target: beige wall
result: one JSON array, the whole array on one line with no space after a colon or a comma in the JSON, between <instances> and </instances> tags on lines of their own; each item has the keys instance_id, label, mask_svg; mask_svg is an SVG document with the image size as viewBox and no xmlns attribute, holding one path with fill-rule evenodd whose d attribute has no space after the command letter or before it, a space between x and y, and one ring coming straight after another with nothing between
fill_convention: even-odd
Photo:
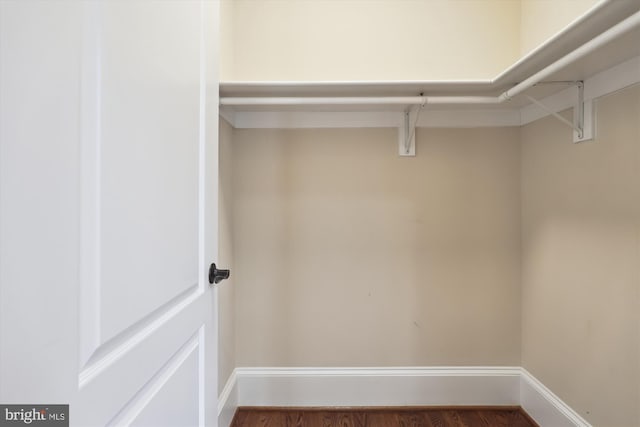
<instances>
[{"instance_id":1,"label":"beige wall","mask_svg":"<svg viewBox=\"0 0 640 427\"><path fill-rule=\"evenodd\" d=\"M522 57L560 31L569 24L585 13L600 0L521 0L520 45L520 53Z\"/></svg>"},{"instance_id":2,"label":"beige wall","mask_svg":"<svg viewBox=\"0 0 640 427\"><path fill-rule=\"evenodd\" d=\"M518 129L418 129L418 157L398 158L395 130L235 130L232 161L228 156L231 128L221 123L222 189L222 230L233 226L235 314L231 294L221 294L221 336L228 354L220 359L222 385L234 366L271 366L522 365L594 425L610 427L640 425L640 86L598 100L598 140L577 145L571 143L571 131L551 116ZM233 209L230 213L228 194L233 194ZM229 346L235 341L237 359Z\"/></svg>"},{"instance_id":3,"label":"beige wall","mask_svg":"<svg viewBox=\"0 0 640 427\"><path fill-rule=\"evenodd\" d=\"M404 366L427 365L520 365L520 201L518 128L418 130L417 158L398 157L396 129L304 130L238 130L234 131L233 174L237 352L239 366Z\"/></svg>"},{"instance_id":4,"label":"beige wall","mask_svg":"<svg viewBox=\"0 0 640 427\"><path fill-rule=\"evenodd\" d=\"M234 48L233 44L234 38L234 10L235 0L220 0L220 27L219 29L220 35L219 54L220 80L223 81L228 80L233 78Z\"/></svg>"},{"instance_id":5,"label":"beige wall","mask_svg":"<svg viewBox=\"0 0 640 427\"><path fill-rule=\"evenodd\" d=\"M522 130L523 292L523 366L594 425L610 427L640 426L640 124L640 86L598 100L598 141L576 145L571 143L571 131L552 117L525 126Z\"/></svg>"},{"instance_id":6,"label":"beige wall","mask_svg":"<svg viewBox=\"0 0 640 427\"><path fill-rule=\"evenodd\" d=\"M229 279L223 282L218 287L219 353L218 392L222 391L226 382L236 366L235 345L235 266L233 252L232 178L232 127L224 120L220 118L219 123L219 254L218 265L222 268L230 268L232 273Z\"/></svg>"},{"instance_id":7,"label":"beige wall","mask_svg":"<svg viewBox=\"0 0 640 427\"><path fill-rule=\"evenodd\" d=\"M338 80L390 80L487 79L492 78L516 60L520 52L520 2L512 0L430 0L426 1L392 0L232 0L224 0L222 4L222 81L262 80L271 81Z\"/></svg>"},{"instance_id":8,"label":"beige wall","mask_svg":"<svg viewBox=\"0 0 640 427\"><path fill-rule=\"evenodd\" d=\"M490 79L557 33L597 4L598 0L372 0L221 0L221 81L384 80L421 80Z\"/></svg>"}]
</instances>

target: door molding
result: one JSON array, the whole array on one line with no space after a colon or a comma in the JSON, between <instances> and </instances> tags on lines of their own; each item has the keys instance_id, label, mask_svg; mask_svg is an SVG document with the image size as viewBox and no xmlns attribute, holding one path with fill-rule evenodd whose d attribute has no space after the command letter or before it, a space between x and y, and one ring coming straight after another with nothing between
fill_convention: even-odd
<instances>
[{"instance_id":1,"label":"door molding","mask_svg":"<svg viewBox=\"0 0 640 427\"><path fill-rule=\"evenodd\" d=\"M201 326L198 330L167 362L145 385L136 395L106 426L128 426L133 422L163 388L167 382L173 378L178 370L182 367L189 358L198 356L198 350L204 343L204 328ZM198 359L200 376L203 372L202 365Z\"/></svg>"}]
</instances>

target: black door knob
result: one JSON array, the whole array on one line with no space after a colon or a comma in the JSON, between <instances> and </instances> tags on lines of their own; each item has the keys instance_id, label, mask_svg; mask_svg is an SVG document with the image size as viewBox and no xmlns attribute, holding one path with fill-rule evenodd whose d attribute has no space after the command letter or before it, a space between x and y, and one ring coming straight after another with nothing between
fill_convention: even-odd
<instances>
[{"instance_id":1,"label":"black door knob","mask_svg":"<svg viewBox=\"0 0 640 427\"><path fill-rule=\"evenodd\" d=\"M215 263L212 263L209 270L209 284L217 284L223 280L230 278L230 270L217 269Z\"/></svg>"}]
</instances>

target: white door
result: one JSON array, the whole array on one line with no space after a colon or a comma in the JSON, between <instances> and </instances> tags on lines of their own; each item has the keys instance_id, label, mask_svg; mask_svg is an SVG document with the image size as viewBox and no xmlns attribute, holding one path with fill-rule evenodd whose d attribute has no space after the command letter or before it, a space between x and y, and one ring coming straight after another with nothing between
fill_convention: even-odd
<instances>
[{"instance_id":1,"label":"white door","mask_svg":"<svg viewBox=\"0 0 640 427\"><path fill-rule=\"evenodd\" d=\"M216 425L217 347L215 292L207 281L208 266L217 257L217 123L218 111L217 36L218 2L182 0L72 1L0 0L0 404L69 404L71 426L110 425L171 426Z\"/></svg>"}]
</instances>

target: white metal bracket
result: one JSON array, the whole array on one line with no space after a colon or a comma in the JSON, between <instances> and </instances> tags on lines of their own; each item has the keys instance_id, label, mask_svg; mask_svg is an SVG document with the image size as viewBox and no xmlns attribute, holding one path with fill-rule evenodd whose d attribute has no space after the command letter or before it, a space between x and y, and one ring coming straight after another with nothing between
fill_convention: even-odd
<instances>
[{"instance_id":1,"label":"white metal bracket","mask_svg":"<svg viewBox=\"0 0 640 427\"><path fill-rule=\"evenodd\" d=\"M573 119L579 130L580 131L574 129L573 138L573 142L576 143L587 141L595 138L595 113L592 99L585 102L584 99L584 82L582 81L577 82L578 96L577 103L573 110L574 114Z\"/></svg>"},{"instance_id":2,"label":"white metal bracket","mask_svg":"<svg viewBox=\"0 0 640 427\"><path fill-rule=\"evenodd\" d=\"M577 89L577 96L576 103L573 110L573 121L569 121L552 109L540 101L528 95L525 95L526 98L555 117L559 120L573 129L573 142L578 143L594 139L595 135L595 120L593 104L593 100L584 101L584 81L578 81L572 83Z\"/></svg>"},{"instance_id":3,"label":"white metal bracket","mask_svg":"<svg viewBox=\"0 0 640 427\"><path fill-rule=\"evenodd\" d=\"M419 116L422 109L426 103L426 99L424 96L422 103L414 109L409 108L403 112L403 121L399 129L398 135L399 147L399 156L415 156L416 150L415 138L416 128Z\"/></svg>"},{"instance_id":4,"label":"white metal bracket","mask_svg":"<svg viewBox=\"0 0 640 427\"><path fill-rule=\"evenodd\" d=\"M403 113L403 122L398 130L399 142L399 156L415 156L415 127L412 133L410 124L411 120L411 110L409 109Z\"/></svg>"}]
</instances>

